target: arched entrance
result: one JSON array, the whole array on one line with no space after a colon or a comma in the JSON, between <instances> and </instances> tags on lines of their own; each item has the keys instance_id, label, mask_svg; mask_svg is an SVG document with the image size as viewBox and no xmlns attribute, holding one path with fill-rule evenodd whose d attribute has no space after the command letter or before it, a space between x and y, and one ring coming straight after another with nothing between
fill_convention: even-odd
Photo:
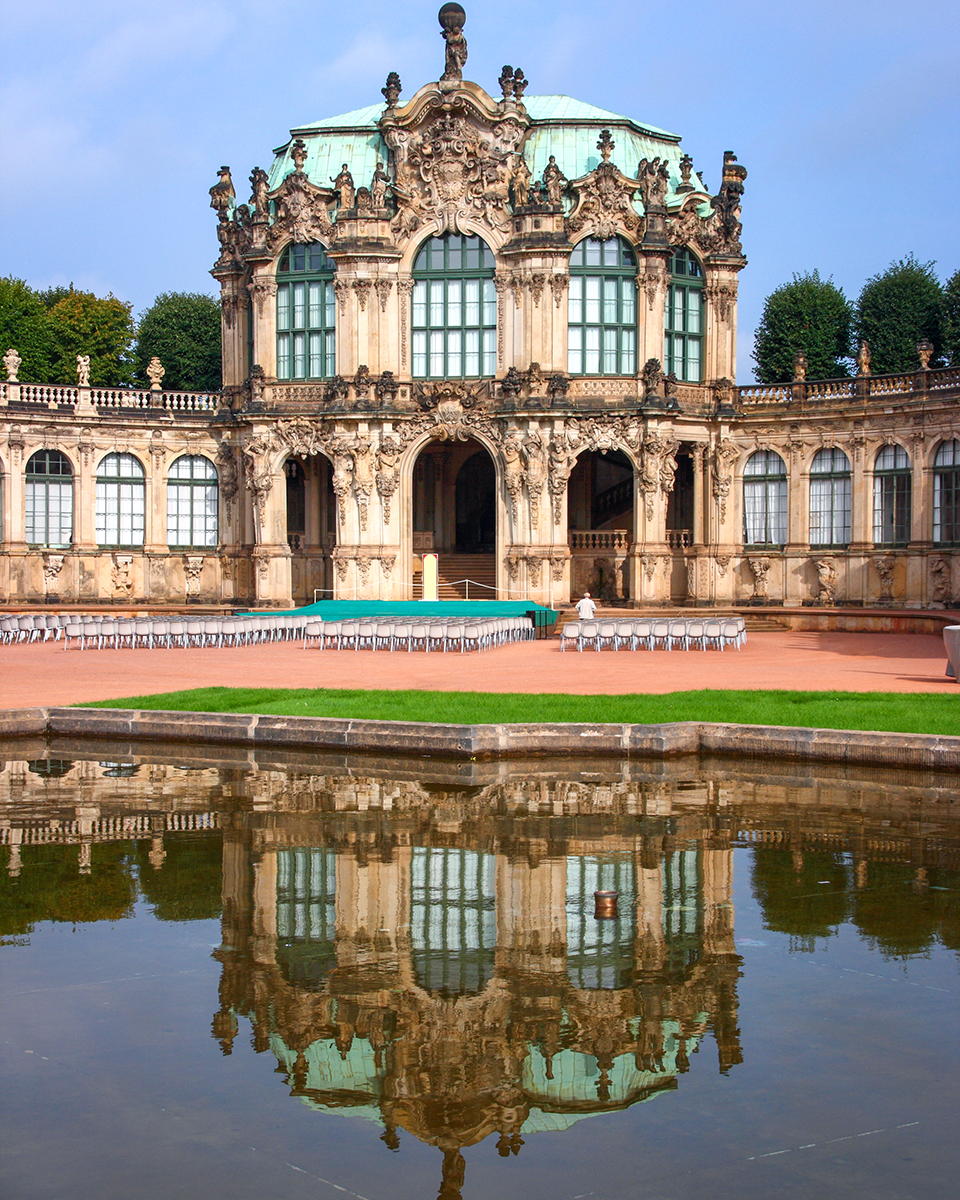
<instances>
[{"instance_id":1,"label":"arched entrance","mask_svg":"<svg viewBox=\"0 0 960 1200\"><path fill-rule=\"evenodd\" d=\"M414 598L420 597L420 555L435 551L439 557L440 579L440 598L496 599L496 539L497 517L495 466L489 452L477 441L469 439L464 442L429 442L420 452L413 470L413 564Z\"/></svg>"},{"instance_id":2,"label":"arched entrance","mask_svg":"<svg viewBox=\"0 0 960 1200\"><path fill-rule=\"evenodd\" d=\"M634 538L634 516L635 474L631 460L621 450L605 452L586 452L579 457L568 484L568 538L571 550L571 592L579 597L585 590L609 604L629 598L627 555Z\"/></svg>"},{"instance_id":3,"label":"arched entrance","mask_svg":"<svg viewBox=\"0 0 960 1200\"><path fill-rule=\"evenodd\" d=\"M286 481L286 538L291 550L291 589L294 603L299 605L313 603L315 599L333 598L332 551L336 543L336 498L333 491L331 463L322 454L306 457L289 457L284 466Z\"/></svg>"}]
</instances>

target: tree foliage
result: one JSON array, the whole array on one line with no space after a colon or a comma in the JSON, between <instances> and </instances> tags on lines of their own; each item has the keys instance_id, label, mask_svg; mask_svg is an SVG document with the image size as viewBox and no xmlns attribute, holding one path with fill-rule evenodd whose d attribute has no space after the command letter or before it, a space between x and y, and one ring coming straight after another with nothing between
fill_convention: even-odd
<instances>
[{"instance_id":1,"label":"tree foliage","mask_svg":"<svg viewBox=\"0 0 960 1200\"><path fill-rule=\"evenodd\" d=\"M812 379L834 378L847 375L853 310L842 291L829 280L822 280L817 270L807 274L795 274L792 281L779 287L767 297L756 335L753 357L757 365L756 373L759 381L764 384L787 382L794 378L794 355L801 350L807 357L807 376Z\"/></svg>"},{"instance_id":2,"label":"tree foliage","mask_svg":"<svg viewBox=\"0 0 960 1200\"><path fill-rule=\"evenodd\" d=\"M933 343L934 351L930 366L938 366L942 361L942 287L933 270L934 262L921 263L911 254L907 258L891 263L887 270L867 280L857 302L854 323L857 340L865 339L870 344L872 372L876 374L911 372L919 369L917 343L926 338Z\"/></svg>"},{"instance_id":3,"label":"tree foliage","mask_svg":"<svg viewBox=\"0 0 960 1200\"><path fill-rule=\"evenodd\" d=\"M960 366L960 269L947 281L943 289L941 316L942 348L942 357L951 366Z\"/></svg>"},{"instance_id":4,"label":"tree foliage","mask_svg":"<svg viewBox=\"0 0 960 1200\"><path fill-rule=\"evenodd\" d=\"M90 354L90 379L92 384L112 386L132 382L130 350L135 336L130 305L110 296L103 298L76 289L59 287L38 293L20 279L0 278L0 353L14 347L23 359L19 374L23 381L66 384L77 383L77 354Z\"/></svg>"},{"instance_id":5,"label":"tree foliage","mask_svg":"<svg viewBox=\"0 0 960 1200\"><path fill-rule=\"evenodd\" d=\"M174 390L217 391L222 385L221 320L219 303L208 295L185 293L164 293L141 315L136 353L136 369L138 380L147 383L146 369L153 355L158 357L165 369L163 387Z\"/></svg>"}]
</instances>

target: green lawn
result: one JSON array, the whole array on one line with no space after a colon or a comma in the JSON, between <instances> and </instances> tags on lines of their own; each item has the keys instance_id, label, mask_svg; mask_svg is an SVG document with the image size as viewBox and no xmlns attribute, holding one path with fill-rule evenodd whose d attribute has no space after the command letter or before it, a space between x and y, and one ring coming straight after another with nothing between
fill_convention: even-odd
<instances>
[{"instance_id":1,"label":"green lawn","mask_svg":"<svg viewBox=\"0 0 960 1200\"><path fill-rule=\"evenodd\" d=\"M213 712L228 712L472 724L538 722L658 723L684 720L954 735L960 735L960 698L955 695L925 694L768 691L692 691L663 694L593 695L310 689L201 688L193 690L97 702L93 707Z\"/></svg>"}]
</instances>

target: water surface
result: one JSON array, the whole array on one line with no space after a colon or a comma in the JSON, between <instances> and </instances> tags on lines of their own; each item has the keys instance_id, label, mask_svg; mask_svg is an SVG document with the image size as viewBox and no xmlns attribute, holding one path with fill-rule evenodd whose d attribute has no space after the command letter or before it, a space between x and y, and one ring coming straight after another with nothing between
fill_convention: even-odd
<instances>
[{"instance_id":1,"label":"water surface","mask_svg":"<svg viewBox=\"0 0 960 1200\"><path fill-rule=\"evenodd\" d=\"M957 1169L960 802L953 777L709 762L457 764L219 753L199 748L40 743L0 748L0 982L5 1198L205 1197L520 1198L527 1200L728 1197L932 1197L952 1195ZM617 891L618 917L595 917L594 891Z\"/></svg>"}]
</instances>

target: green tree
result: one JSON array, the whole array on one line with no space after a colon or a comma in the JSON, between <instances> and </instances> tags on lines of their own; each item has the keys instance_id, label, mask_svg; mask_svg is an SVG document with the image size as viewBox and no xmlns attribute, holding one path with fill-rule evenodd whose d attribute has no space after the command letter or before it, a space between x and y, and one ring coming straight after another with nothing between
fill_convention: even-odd
<instances>
[{"instance_id":1,"label":"green tree","mask_svg":"<svg viewBox=\"0 0 960 1200\"><path fill-rule=\"evenodd\" d=\"M872 372L878 374L910 372L920 369L916 345L923 339L931 340L935 349L930 365L935 366L941 363L942 337L942 287L933 270L934 262L921 263L911 254L905 259L893 262L886 271L870 278L863 287L857 303L854 322L857 341L864 339L870 344Z\"/></svg>"},{"instance_id":2,"label":"green tree","mask_svg":"<svg viewBox=\"0 0 960 1200\"><path fill-rule=\"evenodd\" d=\"M960 269L947 282L943 288L941 318L942 342L942 356L947 363L952 366L960 365Z\"/></svg>"},{"instance_id":3,"label":"green tree","mask_svg":"<svg viewBox=\"0 0 960 1200\"><path fill-rule=\"evenodd\" d=\"M219 303L208 295L185 293L163 293L141 316L135 357L137 378L143 383L147 382L146 370L152 356L158 357L165 369L163 388L178 390L218 391L222 384L221 318Z\"/></svg>"},{"instance_id":4,"label":"green tree","mask_svg":"<svg viewBox=\"0 0 960 1200\"><path fill-rule=\"evenodd\" d=\"M846 360L850 355L852 306L841 290L815 270L807 275L795 274L791 283L782 285L767 297L756 335L753 355L758 380L765 384L787 382L794 378L794 355L801 350L807 357L807 376L812 379L835 378L849 374Z\"/></svg>"},{"instance_id":5,"label":"green tree","mask_svg":"<svg viewBox=\"0 0 960 1200\"><path fill-rule=\"evenodd\" d=\"M53 304L48 313L52 358L50 383L75 383L77 378L77 354L90 354L90 382L94 385L116 386L132 382L132 366L131 349L135 335L131 305L115 298L112 294L105 298L99 298L92 294L72 289Z\"/></svg>"},{"instance_id":6,"label":"green tree","mask_svg":"<svg viewBox=\"0 0 960 1200\"><path fill-rule=\"evenodd\" d=\"M40 296L22 280L6 277L0 280L0 356L12 347L23 358L18 377L26 382L45 382L49 380L52 361L48 312Z\"/></svg>"}]
</instances>

